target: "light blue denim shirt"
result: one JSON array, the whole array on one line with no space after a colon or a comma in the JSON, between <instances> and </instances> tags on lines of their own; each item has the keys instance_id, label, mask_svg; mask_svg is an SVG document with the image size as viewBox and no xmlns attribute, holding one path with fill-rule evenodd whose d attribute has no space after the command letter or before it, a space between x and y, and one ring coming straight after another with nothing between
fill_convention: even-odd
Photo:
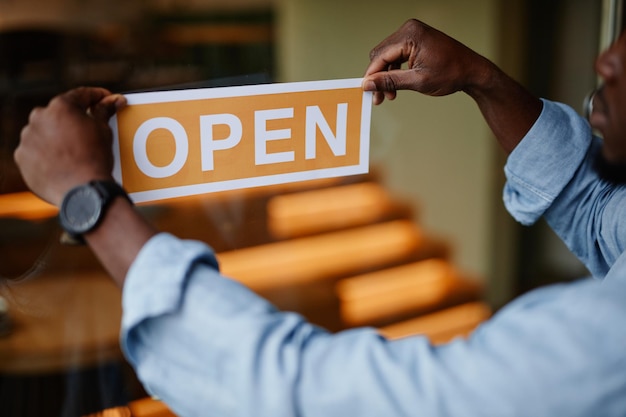
<instances>
[{"instance_id":1,"label":"light blue denim shirt","mask_svg":"<svg viewBox=\"0 0 626 417\"><path fill-rule=\"evenodd\" d=\"M310 324L297 314L280 311L241 285L220 275L212 249L198 242L180 240L168 234L159 234L146 244L128 274L123 295L122 347L148 390L165 401L179 416L235 416L276 417L287 416L352 417L440 416L485 417L626 416L626 256L620 258L625 238L619 209L626 192L599 183L590 168L590 156L598 147L586 124L572 110L546 101L541 117L509 159L506 169L509 180L505 190L505 203L516 219L529 224L544 215L597 277L536 290L512 302L480 327L469 340L460 339L436 348L421 336L389 341L367 327L333 334Z\"/></svg>"}]
</instances>

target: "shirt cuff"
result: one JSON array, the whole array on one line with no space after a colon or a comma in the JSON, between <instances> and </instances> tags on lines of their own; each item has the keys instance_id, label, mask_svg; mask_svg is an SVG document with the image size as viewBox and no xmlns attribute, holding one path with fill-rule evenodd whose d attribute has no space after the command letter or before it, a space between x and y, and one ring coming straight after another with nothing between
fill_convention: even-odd
<instances>
[{"instance_id":1,"label":"shirt cuff","mask_svg":"<svg viewBox=\"0 0 626 417\"><path fill-rule=\"evenodd\" d=\"M503 197L506 208L516 220L525 225L530 225L540 218L571 179L582 162L590 145L592 136L589 124L572 109L564 104L543 100L544 105L540 116L531 129L510 155L505 166L506 182Z\"/></svg>"},{"instance_id":2,"label":"shirt cuff","mask_svg":"<svg viewBox=\"0 0 626 417\"><path fill-rule=\"evenodd\" d=\"M184 282L187 278L190 268L197 262L202 262L219 270L218 264L213 252L207 245L201 242L181 240L167 233L160 233L149 240L140 251L128 272L124 286L122 300L123 311L122 326L122 335L126 334L130 329L146 318L158 316L175 310L179 307L184 287Z\"/></svg>"}]
</instances>

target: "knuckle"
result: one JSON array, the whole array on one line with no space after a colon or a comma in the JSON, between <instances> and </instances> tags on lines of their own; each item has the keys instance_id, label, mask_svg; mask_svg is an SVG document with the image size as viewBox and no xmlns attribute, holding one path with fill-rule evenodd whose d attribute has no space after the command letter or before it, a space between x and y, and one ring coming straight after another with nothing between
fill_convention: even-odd
<instances>
[{"instance_id":1,"label":"knuckle","mask_svg":"<svg viewBox=\"0 0 626 417\"><path fill-rule=\"evenodd\" d=\"M397 88L396 82L393 77L392 77L388 75L384 77L383 76L382 81L383 85L382 86L384 91L395 91Z\"/></svg>"},{"instance_id":2,"label":"knuckle","mask_svg":"<svg viewBox=\"0 0 626 417\"><path fill-rule=\"evenodd\" d=\"M17 165L20 166L22 165L24 155L23 146L20 144L13 152L13 158Z\"/></svg>"},{"instance_id":3,"label":"knuckle","mask_svg":"<svg viewBox=\"0 0 626 417\"><path fill-rule=\"evenodd\" d=\"M30 123L31 123L37 120L40 116L43 110L43 108L41 107L34 107L29 114L29 118L28 119Z\"/></svg>"},{"instance_id":4,"label":"knuckle","mask_svg":"<svg viewBox=\"0 0 626 417\"><path fill-rule=\"evenodd\" d=\"M414 18L410 18L405 22L405 26L408 27L414 27L419 26L420 22L418 20Z\"/></svg>"},{"instance_id":5,"label":"knuckle","mask_svg":"<svg viewBox=\"0 0 626 417\"><path fill-rule=\"evenodd\" d=\"M376 59L380 54L380 49L379 47L375 47L370 51L369 56L370 61L372 61Z\"/></svg>"},{"instance_id":6,"label":"knuckle","mask_svg":"<svg viewBox=\"0 0 626 417\"><path fill-rule=\"evenodd\" d=\"M63 107L67 105L67 100L62 95L58 95L51 99L51 100L48 106L50 108L54 108Z\"/></svg>"}]
</instances>

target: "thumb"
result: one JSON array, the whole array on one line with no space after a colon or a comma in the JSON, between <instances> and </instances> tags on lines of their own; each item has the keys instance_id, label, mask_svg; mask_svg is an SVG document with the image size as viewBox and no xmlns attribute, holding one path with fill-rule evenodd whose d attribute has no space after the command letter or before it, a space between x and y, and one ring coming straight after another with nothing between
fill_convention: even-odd
<instances>
[{"instance_id":1,"label":"thumb","mask_svg":"<svg viewBox=\"0 0 626 417\"><path fill-rule=\"evenodd\" d=\"M416 89L415 85L417 82L414 71L408 70L403 70L399 69L375 73L364 78L363 83L363 88L365 91L384 92L395 92L399 90L412 90Z\"/></svg>"},{"instance_id":2,"label":"thumb","mask_svg":"<svg viewBox=\"0 0 626 417\"><path fill-rule=\"evenodd\" d=\"M379 72L365 77L362 83L362 87L364 91L369 91L374 92L373 98L374 104L381 104L384 99L393 100L396 98L398 90L403 89L402 76L404 71L398 70Z\"/></svg>"}]
</instances>

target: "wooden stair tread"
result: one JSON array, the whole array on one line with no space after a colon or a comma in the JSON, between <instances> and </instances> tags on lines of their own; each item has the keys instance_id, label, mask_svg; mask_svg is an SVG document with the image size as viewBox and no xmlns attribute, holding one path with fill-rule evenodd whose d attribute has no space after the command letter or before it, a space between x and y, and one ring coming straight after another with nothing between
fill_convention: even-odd
<instances>
[{"instance_id":1,"label":"wooden stair tread","mask_svg":"<svg viewBox=\"0 0 626 417\"><path fill-rule=\"evenodd\" d=\"M268 204L274 197L295 195L313 190L320 190L365 182L371 182L373 178L372 174L357 176L349 177L320 179L268 186L248 188L158 201L140 205L146 216L157 228L187 239L194 239L206 241L218 252L260 245L285 239L272 233L271 229ZM327 228L316 232L331 231Z\"/></svg>"},{"instance_id":2,"label":"wooden stair tread","mask_svg":"<svg viewBox=\"0 0 626 417\"><path fill-rule=\"evenodd\" d=\"M406 218L410 217L410 211L407 206L398 204L382 186L374 182L358 183L292 193L275 196L268 201L267 209L268 217L268 228L272 236L283 239L378 222L382 219L388 219L393 216Z\"/></svg>"},{"instance_id":3,"label":"wooden stair tread","mask_svg":"<svg viewBox=\"0 0 626 417\"><path fill-rule=\"evenodd\" d=\"M175 414L162 402L158 400L150 398L146 398L133 401L129 404L129 408L131 412L131 417L175 417Z\"/></svg>"},{"instance_id":4,"label":"wooden stair tread","mask_svg":"<svg viewBox=\"0 0 626 417\"><path fill-rule=\"evenodd\" d=\"M176 415L168 408L166 404L159 400L148 397L131 401L127 406L124 406L108 408L104 410L83 417L176 417Z\"/></svg>"},{"instance_id":5,"label":"wooden stair tread","mask_svg":"<svg viewBox=\"0 0 626 417\"><path fill-rule=\"evenodd\" d=\"M31 192L20 192L0 195L0 218L9 217L27 220L40 220L55 216L59 212L56 207L44 201Z\"/></svg>"},{"instance_id":6,"label":"wooden stair tread","mask_svg":"<svg viewBox=\"0 0 626 417\"><path fill-rule=\"evenodd\" d=\"M395 339L417 335L425 335L434 343L444 343L456 337L465 337L470 333L481 323L488 319L492 313L488 305L479 301L477 301L457 306L433 313L383 327L378 329L381 334L390 339Z\"/></svg>"},{"instance_id":7,"label":"wooden stair tread","mask_svg":"<svg viewBox=\"0 0 626 417\"><path fill-rule=\"evenodd\" d=\"M437 254L442 255L447 250L438 242L432 241L412 222L405 220L398 220L358 228L278 242L217 254L222 273L241 282L255 291L279 286L290 285L335 277L347 276L381 268L393 263L407 262L421 257L425 258Z\"/></svg>"},{"instance_id":8,"label":"wooden stair tread","mask_svg":"<svg viewBox=\"0 0 626 417\"><path fill-rule=\"evenodd\" d=\"M352 326L365 325L400 316L407 313L431 309L452 300L461 298L468 299L476 299L480 294L482 289L478 282L464 277L449 263L443 259L428 259L341 280L336 285L336 290L340 303L340 312L342 320L348 325Z\"/></svg>"}]
</instances>

